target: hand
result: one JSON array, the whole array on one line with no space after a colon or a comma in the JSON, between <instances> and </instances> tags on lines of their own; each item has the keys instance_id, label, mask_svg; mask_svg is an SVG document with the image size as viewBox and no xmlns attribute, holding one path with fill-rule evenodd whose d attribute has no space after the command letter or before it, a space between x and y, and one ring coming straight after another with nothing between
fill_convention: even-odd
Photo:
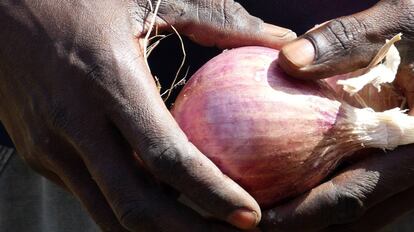
<instances>
[{"instance_id":1,"label":"hand","mask_svg":"<svg viewBox=\"0 0 414 232\"><path fill-rule=\"evenodd\" d=\"M381 151L374 153L369 157L342 170L331 179L313 189L307 193L291 201L264 212L263 215L261 228L265 231L289 232L302 231L334 232L339 231L343 232L376 231L384 227L398 217L414 209L414 175L413 171L414 165L413 146L406 146L384 155Z\"/></svg>"},{"instance_id":2,"label":"hand","mask_svg":"<svg viewBox=\"0 0 414 232\"><path fill-rule=\"evenodd\" d=\"M213 216L241 228L253 228L260 219L261 213L256 201L240 187L224 175L189 142L172 117L160 97L143 57L144 38L153 15L148 13L148 0L55 1L47 0L17 1L5 0L0 2L0 43L0 119L5 125L20 153L32 167L76 195L104 231L212 231L233 230L229 226L207 221L166 194L158 180L171 186L188 197ZM240 5L232 1L171 1L163 0L155 24L161 29L168 29L171 23L180 31L201 44L228 47L246 45L259 45L278 47L296 36L291 31L264 23L259 19L249 15Z\"/></svg>"},{"instance_id":3,"label":"hand","mask_svg":"<svg viewBox=\"0 0 414 232\"><path fill-rule=\"evenodd\" d=\"M313 189L308 193L264 213L262 227L264 231L376 231L397 217L414 208L414 199L411 195L414 191L414 159L412 154L414 146L407 146L385 154L378 152L369 158L350 166L336 175L330 180ZM280 64L287 72L293 76L305 79L317 79L347 73L367 66L386 40L401 32L404 39L396 44L402 56L402 64L398 75L397 84L407 98L409 108L413 110L414 96L414 86L412 66L414 62L414 20L412 16L414 11L414 1L402 0L398 1L388 0L383 0L372 8L354 15L335 19L309 32L296 41L285 46L282 50L280 58Z\"/></svg>"},{"instance_id":4,"label":"hand","mask_svg":"<svg viewBox=\"0 0 414 232\"><path fill-rule=\"evenodd\" d=\"M400 53L402 60L396 83L398 87L407 98L409 107L411 110L414 103L414 82L411 80L414 74L411 67L414 63L414 55L413 51L414 37L414 19L411 19L414 9L414 2L409 0L396 1L388 0L382 0L373 7L365 11L353 15L332 20L308 32L299 39L283 48L281 54L279 61L283 69L292 76L304 79L317 79L331 77L335 75L348 73L367 66L384 44L386 39L390 39L399 33L403 33L403 40L399 41L396 45Z\"/></svg>"}]
</instances>

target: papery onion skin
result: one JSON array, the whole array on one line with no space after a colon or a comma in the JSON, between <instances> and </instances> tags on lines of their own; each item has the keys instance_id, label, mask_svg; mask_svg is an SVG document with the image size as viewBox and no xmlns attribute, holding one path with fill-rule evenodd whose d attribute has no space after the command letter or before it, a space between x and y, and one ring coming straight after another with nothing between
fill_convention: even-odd
<instances>
[{"instance_id":1,"label":"papery onion skin","mask_svg":"<svg viewBox=\"0 0 414 232\"><path fill-rule=\"evenodd\" d=\"M269 48L255 47L245 47L227 51L209 61L190 79L177 99L172 111L174 117L191 142L207 156L227 175L238 183L250 193L264 209L283 200L307 191L322 181L337 165L344 157L360 149L366 140L368 146L387 147L387 141L384 142L381 135L365 133L365 123L360 121L356 124L361 127L354 131L353 119L361 120L358 112L354 112L354 108L337 100L334 92L324 81L310 82L296 80L287 76L277 65L278 51ZM367 126L376 132L386 133L386 126L376 127L376 123L372 123ZM364 116L372 116L370 111L364 112ZM382 141L376 142L377 136Z\"/></svg>"},{"instance_id":2,"label":"papery onion skin","mask_svg":"<svg viewBox=\"0 0 414 232\"><path fill-rule=\"evenodd\" d=\"M398 107L404 107L404 98L400 92L395 88L393 84L387 84L383 85L380 92L372 85L368 85L363 88L359 93L358 91L358 95L364 102L365 106L360 103L356 98L356 96L352 96L343 90L343 85L337 85L337 81L340 80L349 78L349 74L345 74L332 77L325 80L334 90L337 94L337 97L351 105L358 108L369 107L378 112L380 112Z\"/></svg>"}]
</instances>

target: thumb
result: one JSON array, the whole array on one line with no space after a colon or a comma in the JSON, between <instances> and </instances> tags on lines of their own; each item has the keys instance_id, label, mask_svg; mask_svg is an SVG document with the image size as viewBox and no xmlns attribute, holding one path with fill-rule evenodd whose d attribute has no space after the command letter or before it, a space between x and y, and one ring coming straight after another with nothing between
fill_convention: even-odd
<instances>
[{"instance_id":1,"label":"thumb","mask_svg":"<svg viewBox=\"0 0 414 232\"><path fill-rule=\"evenodd\" d=\"M206 46L216 46L222 48L227 48L252 45L257 45L278 48L296 38L296 34L288 29L265 23L260 19L251 15L238 3L232 0L200 0L196 1L170 1L168 5L174 5L174 11L168 10L160 10L161 18L167 23L172 25L196 42Z\"/></svg>"},{"instance_id":2,"label":"thumb","mask_svg":"<svg viewBox=\"0 0 414 232\"><path fill-rule=\"evenodd\" d=\"M279 62L282 68L289 74L295 77L310 79L318 79L351 72L367 66L384 44L386 39L389 39L401 31L397 22L402 10L398 8L400 4L393 1L382 1L371 8L353 15L332 20L310 31L293 42L285 46L281 52Z\"/></svg>"}]
</instances>

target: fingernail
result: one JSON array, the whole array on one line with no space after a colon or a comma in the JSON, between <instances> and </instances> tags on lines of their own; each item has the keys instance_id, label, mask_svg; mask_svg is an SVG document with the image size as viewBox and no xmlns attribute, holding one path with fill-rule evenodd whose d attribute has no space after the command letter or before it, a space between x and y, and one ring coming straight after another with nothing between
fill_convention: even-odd
<instances>
[{"instance_id":1,"label":"fingernail","mask_svg":"<svg viewBox=\"0 0 414 232\"><path fill-rule=\"evenodd\" d=\"M258 214L254 211L249 210L245 209L241 209L234 211L228 218L228 222L237 227L241 229L251 229L255 227L258 223L259 217L258 219Z\"/></svg>"},{"instance_id":2,"label":"fingernail","mask_svg":"<svg viewBox=\"0 0 414 232\"><path fill-rule=\"evenodd\" d=\"M264 26L264 33L269 34L276 37L281 38L288 39L292 39L296 38L296 33L295 33L289 29L281 27L276 26L271 24L265 23Z\"/></svg>"},{"instance_id":3,"label":"fingernail","mask_svg":"<svg viewBox=\"0 0 414 232\"><path fill-rule=\"evenodd\" d=\"M306 66L312 64L315 58L315 49L313 45L309 40L305 39L300 39L298 40L293 42L283 47L281 52L287 60L298 68L301 68Z\"/></svg>"}]
</instances>

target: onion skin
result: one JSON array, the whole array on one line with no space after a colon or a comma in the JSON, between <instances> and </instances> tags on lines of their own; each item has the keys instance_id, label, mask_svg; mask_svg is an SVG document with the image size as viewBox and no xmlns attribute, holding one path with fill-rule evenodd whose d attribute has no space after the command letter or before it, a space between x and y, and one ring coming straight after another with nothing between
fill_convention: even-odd
<instances>
[{"instance_id":1,"label":"onion skin","mask_svg":"<svg viewBox=\"0 0 414 232\"><path fill-rule=\"evenodd\" d=\"M336 99L334 90L323 81L311 82L296 80L287 76L277 65L278 51L269 48L255 47L245 47L227 51L209 61L192 77L178 97L172 110L172 114L190 141L215 163L223 172L238 183L255 198L262 208L267 208L281 201L309 190L321 182L337 165L345 157L362 148L366 141L368 147L388 148L388 143L382 133L387 133L387 127L398 131L400 127L393 125L389 126L379 125L373 112L356 109ZM373 119L367 126L364 121L367 117ZM376 133L367 133L367 129Z\"/></svg>"},{"instance_id":2,"label":"onion skin","mask_svg":"<svg viewBox=\"0 0 414 232\"><path fill-rule=\"evenodd\" d=\"M382 87L381 92L379 92L374 86L370 85L365 86L358 94L364 101L367 106L378 112L380 112L398 107L404 106L404 98L402 95L393 85L387 84ZM345 74L336 76L326 79L327 84L333 88L337 95L340 99L355 107L360 108L365 107L359 103L355 97L350 95L343 90L343 86L336 84L338 80L347 79L351 74Z\"/></svg>"}]
</instances>

